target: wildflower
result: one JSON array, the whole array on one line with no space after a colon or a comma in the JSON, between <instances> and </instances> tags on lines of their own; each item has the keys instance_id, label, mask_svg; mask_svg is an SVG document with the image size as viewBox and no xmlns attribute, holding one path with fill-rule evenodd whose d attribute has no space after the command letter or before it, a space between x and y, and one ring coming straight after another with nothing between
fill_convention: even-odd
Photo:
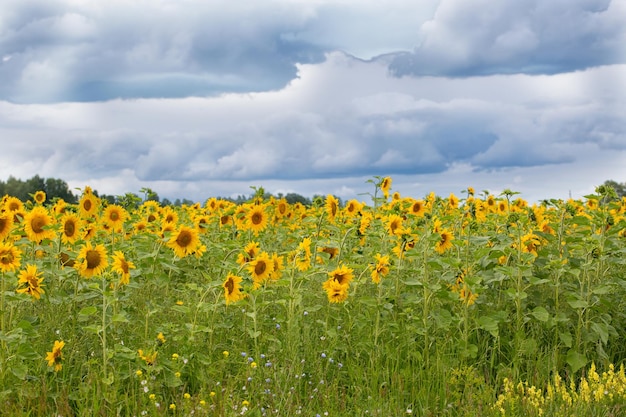
<instances>
[{"instance_id":1,"label":"wildflower","mask_svg":"<svg viewBox=\"0 0 626 417\"><path fill-rule=\"evenodd\" d=\"M256 369L258 365L257 364L257 363L253 361L253 362L250 363L250 367L253 369Z\"/></svg>"},{"instance_id":2,"label":"wildflower","mask_svg":"<svg viewBox=\"0 0 626 417\"><path fill-rule=\"evenodd\" d=\"M42 293L44 293L41 282L43 281L43 278L40 278L41 273L37 271L37 267L34 265L28 265L26 269L20 272L18 282L18 286L21 286L15 291L18 293L25 293L31 295L35 299L40 299ZM26 287L22 287L23 284L26 284Z\"/></svg>"},{"instance_id":3,"label":"wildflower","mask_svg":"<svg viewBox=\"0 0 626 417\"><path fill-rule=\"evenodd\" d=\"M176 409L176 405L173 403L172 402L169 406L169 409L173 411Z\"/></svg>"},{"instance_id":4,"label":"wildflower","mask_svg":"<svg viewBox=\"0 0 626 417\"><path fill-rule=\"evenodd\" d=\"M222 353L225 358L229 356L229 352L227 351L223 351Z\"/></svg>"},{"instance_id":5,"label":"wildflower","mask_svg":"<svg viewBox=\"0 0 626 417\"><path fill-rule=\"evenodd\" d=\"M101 275L108 265L106 250L103 244L99 244L94 246L88 241L81 249L78 254L76 267L81 276L88 278Z\"/></svg>"},{"instance_id":6,"label":"wildflower","mask_svg":"<svg viewBox=\"0 0 626 417\"><path fill-rule=\"evenodd\" d=\"M226 304L233 303L245 298L245 294L240 290L242 289L241 284L242 278L233 274L229 274L223 284L223 286L225 293Z\"/></svg>"},{"instance_id":7,"label":"wildflower","mask_svg":"<svg viewBox=\"0 0 626 417\"><path fill-rule=\"evenodd\" d=\"M183 397L185 398L183 399L190 399L191 397L192 396L188 393L184 393Z\"/></svg>"},{"instance_id":8,"label":"wildflower","mask_svg":"<svg viewBox=\"0 0 626 417\"><path fill-rule=\"evenodd\" d=\"M157 336L157 343L158 345L162 345L166 342L166 338L164 336L162 332L159 332Z\"/></svg>"},{"instance_id":9,"label":"wildflower","mask_svg":"<svg viewBox=\"0 0 626 417\"><path fill-rule=\"evenodd\" d=\"M143 374L142 370L137 370L136 372L136 376L139 377L141 377Z\"/></svg>"},{"instance_id":10,"label":"wildflower","mask_svg":"<svg viewBox=\"0 0 626 417\"><path fill-rule=\"evenodd\" d=\"M152 366L156 361L156 359L158 352L149 353L149 352L144 353L143 349L139 349L138 352L139 357L147 363L145 364Z\"/></svg>"},{"instance_id":11,"label":"wildflower","mask_svg":"<svg viewBox=\"0 0 626 417\"><path fill-rule=\"evenodd\" d=\"M54 371L57 372L62 369L62 363L63 357L62 350L65 345L64 341L55 340L54 344L51 352L47 352L46 358L45 358L48 362L48 367L54 367Z\"/></svg>"}]
</instances>

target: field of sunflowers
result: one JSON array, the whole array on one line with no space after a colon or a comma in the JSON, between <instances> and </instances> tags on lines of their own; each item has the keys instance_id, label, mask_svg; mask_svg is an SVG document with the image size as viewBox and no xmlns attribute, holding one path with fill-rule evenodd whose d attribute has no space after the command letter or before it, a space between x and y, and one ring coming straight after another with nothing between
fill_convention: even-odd
<instances>
[{"instance_id":1,"label":"field of sunflowers","mask_svg":"<svg viewBox=\"0 0 626 417\"><path fill-rule=\"evenodd\" d=\"M359 416L442 415L459 416L626 415L626 198L619 199L611 188L603 186L582 200L551 200L531 205L513 191L477 194L471 187L456 195L415 198L393 193L390 177L373 177L367 202L351 200L342 204L331 194L308 207L258 193L243 205L212 197L202 204L175 207L148 200L130 208L105 202L85 186L78 204L47 200L41 191L25 202L5 195L0 204L0 414L16 416L239 416Z\"/></svg>"}]
</instances>

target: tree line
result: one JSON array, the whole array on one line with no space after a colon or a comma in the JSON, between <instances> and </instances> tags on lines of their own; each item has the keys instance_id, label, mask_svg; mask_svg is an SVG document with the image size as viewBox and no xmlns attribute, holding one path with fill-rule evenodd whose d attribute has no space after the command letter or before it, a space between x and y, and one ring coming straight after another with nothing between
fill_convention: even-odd
<instances>
[{"instance_id":1,"label":"tree line","mask_svg":"<svg viewBox=\"0 0 626 417\"><path fill-rule=\"evenodd\" d=\"M55 178L44 178L36 175L26 181L11 176L5 181L0 180L0 197L4 195L14 196L24 202L32 200L34 195L38 191L45 191L48 203L61 199L72 204L77 203L79 195L75 195L64 180ZM130 192L123 195L99 195L97 190L93 190L95 195L111 204L118 204L128 208L137 207L145 201L151 200L158 202L162 205L177 206L195 204L189 199L177 199L173 201L166 198L161 199L157 193L149 188L143 188L139 190L142 195ZM290 204L300 203L306 206L314 205L323 196L315 196L311 199L296 193L289 193L284 196L281 192L275 196L261 188L251 187L255 192L250 195L240 195L236 198L218 197L239 204L247 202L258 197L265 199L272 197L283 198ZM618 198L626 197L626 182L621 183L613 180L606 180L603 185L614 189Z\"/></svg>"}]
</instances>

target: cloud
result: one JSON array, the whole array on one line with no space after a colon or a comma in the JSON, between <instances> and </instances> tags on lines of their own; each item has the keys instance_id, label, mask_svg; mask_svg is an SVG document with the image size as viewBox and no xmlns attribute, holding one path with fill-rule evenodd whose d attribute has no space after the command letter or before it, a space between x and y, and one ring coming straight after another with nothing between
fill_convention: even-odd
<instances>
[{"instance_id":1,"label":"cloud","mask_svg":"<svg viewBox=\"0 0 626 417\"><path fill-rule=\"evenodd\" d=\"M624 62L626 58L623 46L626 41L626 29L623 22L626 17L626 8L623 2L606 0L564 0L554 1L528 0L512 3L496 3L483 0L443 0L439 5L432 19L422 24L419 30L420 41L411 52L394 53L383 58L390 63L391 71L398 76L432 75L465 76L524 73L531 74L553 74Z\"/></svg>"}]
</instances>

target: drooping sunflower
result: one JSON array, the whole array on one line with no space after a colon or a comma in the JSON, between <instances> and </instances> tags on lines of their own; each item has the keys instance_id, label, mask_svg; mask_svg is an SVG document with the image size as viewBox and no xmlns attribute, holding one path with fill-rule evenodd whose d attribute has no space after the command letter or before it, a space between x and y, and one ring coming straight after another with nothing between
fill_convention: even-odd
<instances>
[{"instance_id":1,"label":"drooping sunflower","mask_svg":"<svg viewBox=\"0 0 626 417\"><path fill-rule=\"evenodd\" d=\"M452 241L454 239L454 235L449 231L444 229L439 232L439 239L435 245L435 249L438 253L442 254L453 246Z\"/></svg>"},{"instance_id":2,"label":"drooping sunflower","mask_svg":"<svg viewBox=\"0 0 626 417\"><path fill-rule=\"evenodd\" d=\"M529 233L521 237L521 242L522 246L521 247L523 252L530 253L537 257L537 249L541 246L541 242L540 238L536 235L532 233Z\"/></svg>"},{"instance_id":3,"label":"drooping sunflower","mask_svg":"<svg viewBox=\"0 0 626 417\"><path fill-rule=\"evenodd\" d=\"M4 272L8 272L16 270L20 265L21 255L22 253L20 249L9 243L0 242L0 271Z\"/></svg>"},{"instance_id":4,"label":"drooping sunflower","mask_svg":"<svg viewBox=\"0 0 626 417\"><path fill-rule=\"evenodd\" d=\"M340 284L335 281L326 281L329 283L324 288L327 294L329 302L334 303L339 303L343 302L347 299L348 295L349 286Z\"/></svg>"},{"instance_id":5,"label":"drooping sunflower","mask_svg":"<svg viewBox=\"0 0 626 417\"><path fill-rule=\"evenodd\" d=\"M76 242L81 236L81 232L82 222L78 215L74 213L69 212L62 216L60 221L61 227L61 239L63 243L68 244L72 244Z\"/></svg>"},{"instance_id":6,"label":"drooping sunflower","mask_svg":"<svg viewBox=\"0 0 626 417\"><path fill-rule=\"evenodd\" d=\"M200 249L201 245L197 229L182 225L173 233L167 243L167 246L174 250L175 254L180 258L184 257L191 254L195 254Z\"/></svg>"},{"instance_id":7,"label":"drooping sunflower","mask_svg":"<svg viewBox=\"0 0 626 417\"><path fill-rule=\"evenodd\" d=\"M44 207L37 206L27 213L24 219L24 229L29 240L39 243L45 239L50 239L54 237L54 231L49 228L53 222L52 218Z\"/></svg>"},{"instance_id":8,"label":"drooping sunflower","mask_svg":"<svg viewBox=\"0 0 626 417\"><path fill-rule=\"evenodd\" d=\"M107 253L104 245L100 244L93 246L88 240L85 245L80 250L78 254L75 266L81 276L85 278L90 278L94 276L100 276L104 271L108 265Z\"/></svg>"},{"instance_id":9,"label":"drooping sunflower","mask_svg":"<svg viewBox=\"0 0 626 417\"><path fill-rule=\"evenodd\" d=\"M254 232L255 235L264 230L265 230L268 224L268 216L265 211L264 206L259 204L260 205L255 205L247 212L246 217L245 228Z\"/></svg>"},{"instance_id":10,"label":"drooping sunflower","mask_svg":"<svg viewBox=\"0 0 626 417\"><path fill-rule=\"evenodd\" d=\"M103 222L110 227L111 230L118 233L122 231L124 223L128 217L128 212L122 207L118 205L108 205L104 211L103 216Z\"/></svg>"},{"instance_id":11,"label":"drooping sunflower","mask_svg":"<svg viewBox=\"0 0 626 417\"><path fill-rule=\"evenodd\" d=\"M259 243L252 241L247 244L244 248L243 252L238 255L237 261L241 266L253 260L257 255L260 249Z\"/></svg>"},{"instance_id":12,"label":"drooping sunflower","mask_svg":"<svg viewBox=\"0 0 626 417\"><path fill-rule=\"evenodd\" d=\"M299 271L305 271L309 269L311 265L311 251L310 247L311 243L311 238L304 238L302 242L299 244L297 249L294 253L294 259L296 267Z\"/></svg>"},{"instance_id":13,"label":"drooping sunflower","mask_svg":"<svg viewBox=\"0 0 626 417\"><path fill-rule=\"evenodd\" d=\"M451 193L448 198L448 209L452 210L457 208L459 203L459 199L452 193Z\"/></svg>"},{"instance_id":14,"label":"drooping sunflower","mask_svg":"<svg viewBox=\"0 0 626 417\"><path fill-rule=\"evenodd\" d=\"M251 274L254 284L254 288L256 289L260 287L264 281L268 280L272 273L274 268L274 263L270 256L265 252L261 252L255 259L248 263L247 270Z\"/></svg>"},{"instance_id":15,"label":"drooping sunflower","mask_svg":"<svg viewBox=\"0 0 626 417\"><path fill-rule=\"evenodd\" d=\"M246 294L242 290L242 285L241 287L242 278L233 274L229 274L223 284L225 295L226 304L233 303L245 298Z\"/></svg>"},{"instance_id":16,"label":"drooping sunflower","mask_svg":"<svg viewBox=\"0 0 626 417\"><path fill-rule=\"evenodd\" d=\"M380 188L383 193L385 199L388 199L390 190L391 189L392 181L391 177L385 177L381 180L380 184Z\"/></svg>"},{"instance_id":17,"label":"drooping sunflower","mask_svg":"<svg viewBox=\"0 0 626 417\"><path fill-rule=\"evenodd\" d=\"M63 357L62 350L65 345L64 341L55 340L54 344L51 352L47 352L46 358L44 359L48 361L48 367L54 367L54 371L57 372L62 369L62 363Z\"/></svg>"},{"instance_id":18,"label":"drooping sunflower","mask_svg":"<svg viewBox=\"0 0 626 417\"><path fill-rule=\"evenodd\" d=\"M339 211L339 201L334 195L330 194L326 196L325 205L325 209L328 216L330 222L333 223Z\"/></svg>"},{"instance_id":19,"label":"drooping sunflower","mask_svg":"<svg viewBox=\"0 0 626 417\"><path fill-rule=\"evenodd\" d=\"M100 203L100 199L90 192L85 192L79 201L79 213L82 218L89 218L93 217L97 214Z\"/></svg>"},{"instance_id":20,"label":"drooping sunflower","mask_svg":"<svg viewBox=\"0 0 626 417\"><path fill-rule=\"evenodd\" d=\"M375 255L376 264L373 266L371 274L372 281L375 283L379 283L382 277L388 274L389 270L390 260L388 255L384 256L380 254Z\"/></svg>"},{"instance_id":21,"label":"drooping sunflower","mask_svg":"<svg viewBox=\"0 0 626 417\"><path fill-rule=\"evenodd\" d=\"M4 240L11 232L13 228L13 222L12 218L9 214L1 212L0 213L0 242Z\"/></svg>"},{"instance_id":22,"label":"drooping sunflower","mask_svg":"<svg viewBox=\"0 0 626 417\"><path fill-rule=\"evenodd\" d=\"M128 285L130 281L130 270L135 268L134 263L125 259L124 253L120 251L115 251L113 258L112 271L120 274L120 278L119 285Z\"/></svg>"},{"instance_id":23,"label":"drooping sunflower","mask_svg":"<svg viewBox=\"0 0 626 417\"><path fill-rule=\"evenodd\" d=\"M325 253L329 255L328 260L331 260L336 257L339 253L339 248L328 246L323 246L318 248L318 252Z\"/></svg>"},{"instance_id":24,"label":"drooping sunflower","mask_svg":"<svg viewBox=\"0 0 626 417\"><path fill-rule=\"evenodd\" d=\"M272 260L274 268L270 277L270 279L275 280L276 280L280 279L282 275L283 265L283 257L278 255L279 254L274 253L272 256Z\"/></svg>"},{"instance_id":25,"label":"drooping sunflower","mask_svg":"<svg viewBox=\"0 0 626 417\"><path fill-rule=\"evenodd\" d=\"M138 354L141 359L145 361L145 363L149 366L153 366L155 363L157 358L158 352L158 351L149 352L145 352L141 349L138 349Z\"/></svg>"},{"instance_id":26,"label":"drooping sunflower","mask_svg":"<svg viewBox=\"0 0 626 417\"><path fill-rule=\"evenodd\" d=\"M42 288L42 284L43 278L41 278L41 272L37 272L37 267L34 265L27 265L27 268L19 273L18 280L18 287L16 290L17 293L25 293L30 295L35 299L41 299L41 294L45 292Z\"/></svg>"},{"instance_id":27,"label":"drooping sunflower","mask_svg":"<svg viewBox=\"0 0 626 417\"><path fill-rule=\"evenodd\" d=\"M210 219L209 215L203 214L202 215L198 215L194 217L194 224L196 228L200 234L204 234L208 232L209 231Z\"/></svg>"}]
</instances>

